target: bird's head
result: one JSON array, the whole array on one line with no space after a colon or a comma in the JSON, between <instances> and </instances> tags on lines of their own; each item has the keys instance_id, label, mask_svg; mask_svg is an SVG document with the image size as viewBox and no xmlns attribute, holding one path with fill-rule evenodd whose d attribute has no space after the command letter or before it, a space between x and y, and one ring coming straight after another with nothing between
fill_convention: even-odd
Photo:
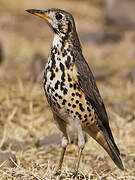
<instances>
[{"instance_id":1,"label":"bird's head","mask_svg":"<svg viewBox=\"0 0 135 180\"><path fill-rule=\"evenodd\" d=\"M70 39L74 45L75 46L81 45L80 44L76 30L74 20L71 14L63 10L62 10L55 8L50 8L52 9L44 10L31 9L25 10L28 12L35 15L40 17L46 20L50 26L51 28L54 32L56 34L62 38L65 39Z\"/></svg>"},{"instance_id":2,"label":"bird's head","mask_svg":"<svg viewBox=\"0 0 135 180\"><path fill-rule=\"evenodd\" d=\"M74 31L74 26L75 28L74 21L74 20L71 14L65 11L59 9L53 8L52 9L44 10L31 9L25 10L28 12L35 15L40 17L46 20L49 24L55 33L56 33L63 36L68 34Z\"/></svg>"}]
</instances>

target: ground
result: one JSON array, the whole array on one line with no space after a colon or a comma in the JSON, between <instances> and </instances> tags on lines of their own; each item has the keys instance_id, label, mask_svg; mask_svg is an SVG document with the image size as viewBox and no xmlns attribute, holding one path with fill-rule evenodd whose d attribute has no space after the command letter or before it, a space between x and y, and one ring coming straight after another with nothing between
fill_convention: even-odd
<instances>
[{"instance_id":1,"label":"ground","mask_svg":"<svg viewBox=\"0 0 135 180\"><path fill-rule=\"evenodd\" d=\"M90 138L84 150L80 167L80 173L84 175L84 179L127 179L131 180L135 179L135 100L135 76L131 77L132 71L135 70L135 38L134 31L126 30L122 30L118 27L107 25L105 21L105 10L100 0L92 1L71 1L61 0L57 1L51 0L46 1L42 0L37 1L29 0L18 1L0 0L0 40L3 50L3 61L0 65L0 141L1 153L9 152L15 155L15 159L6 165L0 160L0 179L5 180L10 179L25 180L38 179L36 180L65 179L72 179L69 174L74 171L74 166L77 156L77 147L73 144L68 147L64 161L63 168L63 177L54 177L53 175L57 166L60 153L60 145L55 144L37 147L37 141L44 139L45 137L59 132L56 127L53 121L51 112L45 97L42 85L42 79L43 73L42 71L36 83L32 83L31 65L33 56L37 53L42 53L47 58L53 37L52 32L46 23L41 19L25 12L25 9L33 8L42 9L47 9L53 7L64 9L72 13L75 19L77 29L82 45L83 53L97 80L98 86L105 103L109 118L111 128L117 144L121 152L121 157L124 163L126 170L123 172L117 168L106 153L95 141ZM112 33L116 38L111 38ZM11 146L14 142L14 148Z\"/></svg>"}]
</instances>

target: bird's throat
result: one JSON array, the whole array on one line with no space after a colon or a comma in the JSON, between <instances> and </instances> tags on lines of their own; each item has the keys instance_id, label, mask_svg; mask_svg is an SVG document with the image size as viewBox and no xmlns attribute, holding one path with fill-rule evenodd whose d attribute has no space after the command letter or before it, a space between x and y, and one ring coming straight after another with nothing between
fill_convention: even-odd
<instances>
[{"instance_id":1,"label":"bird's throat","mask_svg":"<svg viewBox=\"0 0 135 180\"><path fill-rule=\"evenodd\" d=\"M62 41L61 37L57 34L54 34L53 44L52 45L53 47L57 47L57 48L61 46L62 45Z\"/></svg>"}]
</instances>

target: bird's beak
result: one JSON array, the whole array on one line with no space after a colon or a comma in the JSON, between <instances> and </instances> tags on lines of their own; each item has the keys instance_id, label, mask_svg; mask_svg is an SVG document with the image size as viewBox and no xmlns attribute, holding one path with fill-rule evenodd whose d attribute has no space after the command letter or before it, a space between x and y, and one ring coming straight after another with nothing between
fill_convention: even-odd
<instances>
[{"instance_id":1,"label":"bird's beak","mask_svg":"<svg viewBox=\"0 0 135 180\"><path fill-rule=\"evenodd\" d=\"M31 9L27 9L29 10L25 10L28 12L35 15L40 17L44 19L53 20L52 18L46 15L44 10Z\"/></svg>"}]
</instances>

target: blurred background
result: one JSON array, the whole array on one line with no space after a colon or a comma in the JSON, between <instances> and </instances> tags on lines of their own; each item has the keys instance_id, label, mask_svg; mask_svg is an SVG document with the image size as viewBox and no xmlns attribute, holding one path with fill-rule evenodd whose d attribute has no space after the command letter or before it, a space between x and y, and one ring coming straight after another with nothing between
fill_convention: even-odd
<instances>
[{"instance_id":1,"label":"blurred background","mask_svg":"<svg viewBox=\"0 0 135 180\"><path fill-rule=\"evenodd\" d=\"M33 169L37 176L47 177L56 167L59 156L56 155L60 153L59 138L59 132L55 126L52 119L52 115L44 95L42 84L43 71L49 52L53 38L53 33L43 19L28 14L25 10L33 8L38 9L59 8L70 12L74 17L78 34L82 45L83 53L95 76L100 91L105 103L110 120L110 124L117 143L122 153L122 159L124 160L127 170L124 175L117 169L108 156L94 141L90 139L85 148L80 169L85 173L92 172L95 179L98 173L101 177L110 177L110 171L118 178L124 177L131 178L135 176L135 79L135 0L57 0L28 0L18 1L0 0L0 164L0 168L4 168L0 173L1 177L6 179L7 174L13 176L11 167L13 167L16 178L21 168L22 177L30 178L31 169ZM73 144L68 149L64 164L64 168L73 169L77 154L77 148ZM48 160L50 163L50 170L48 174ZM11 156L13 161L9 160Z\"/></svg>"}]
</instances>

